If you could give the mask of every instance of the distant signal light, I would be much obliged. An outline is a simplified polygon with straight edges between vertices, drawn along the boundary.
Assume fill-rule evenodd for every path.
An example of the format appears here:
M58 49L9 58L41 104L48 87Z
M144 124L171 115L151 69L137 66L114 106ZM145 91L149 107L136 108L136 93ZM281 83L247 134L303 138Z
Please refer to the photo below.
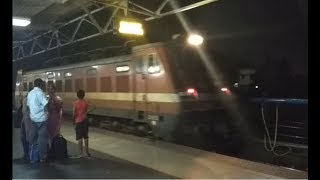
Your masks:
M221 91L224 92L229 95L231 94L231 91L227 88L221 88Z

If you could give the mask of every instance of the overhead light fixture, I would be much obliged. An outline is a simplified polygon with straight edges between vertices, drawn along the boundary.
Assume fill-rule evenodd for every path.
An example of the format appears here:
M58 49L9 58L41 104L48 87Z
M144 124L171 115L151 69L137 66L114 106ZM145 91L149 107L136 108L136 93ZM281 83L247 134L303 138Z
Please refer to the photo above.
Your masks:
M13 18L12 22L13 26L19 26L23 27L28 26L31 22L32 21L28 18L20 17L13 17Z
M121 20L119 24L119 32L125 34L142 35L144 34L144 31L142 27L142 24L138 22L132 21Z

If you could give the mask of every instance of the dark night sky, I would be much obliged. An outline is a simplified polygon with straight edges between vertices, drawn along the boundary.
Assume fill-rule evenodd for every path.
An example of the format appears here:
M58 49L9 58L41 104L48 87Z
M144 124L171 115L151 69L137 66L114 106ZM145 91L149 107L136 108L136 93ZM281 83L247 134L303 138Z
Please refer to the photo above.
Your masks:
M240 68L261 65L268 59L274 62L279 62L284 58L288 61L295 73L307 75L308 71L308 4L307 0L220 0L220 1L196 8L183 13L188 21L196 30L200 30L203 34L206 41L205 44L209 50L208 52L219 68L223 71L222 65L229 68L223 72L229 72L236 73ZM179 33L185 33L176 15L171 15L166 17L145 23L146 37L146 42L166 41L173 35ZM79 44L85 45L85 49L89 49L95 46L104 46L102 42L107 42L112 43L110 37L99 37ZM48 55L30 58L28 62L35 64L35 62L42 62L54 57L48 53ZM217 54L222 58L217 58ZM305 84L301 85L306 88Z
M215 51L235 57L240 61L247 61L256 64L263 63L267 57L275 61L284 59L288 60L293 67L295 72L300 73L307 73L308 51L308 44L307 0L222 0L183 13L189 22L195 29L203 31L207 40L208 45ZM167 35L168 37L175 33L183 31L179 25L175 14L156 21L152 22L147 25L149 31L155 32L155 39L160 38L158 33Z
M307 0L220 0L217 2L209 4L187 11L183 13L188 21L195 29L203 32L207 45L213 50L209 53L219 53L230 58L230 63L235 64L261 64L268 58L275 61L286 58L294 68L295 72L302 73L307 73L308 55L307 51L308 47L307 43L308 41ZM148 37L147 42L163 41L168 39L174 34L184 32L176 15L171 15L160 19L154 20L145 24L145 28ZM96 40L85 42L86 46L93 46L99 44L104 45ZM108 38L105 39L98 37L106 42L111 42ZM42 57L32 57L37 59ZM181 0L181 2L189 0Z

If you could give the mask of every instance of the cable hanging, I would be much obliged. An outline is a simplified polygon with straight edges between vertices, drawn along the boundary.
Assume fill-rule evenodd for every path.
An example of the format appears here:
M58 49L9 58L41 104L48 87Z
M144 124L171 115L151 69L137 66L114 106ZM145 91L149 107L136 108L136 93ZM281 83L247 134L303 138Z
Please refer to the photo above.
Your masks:
M267 151L271 152L277 156L283 156L289 154L292 150L292 148L288 146L278 146L276 145L277 141L278 122L278 113L279 109L277 104L276 107L276 115L275 130L273 143L272 145L272 141L270 137L269 131L267 127L265 118L264 113L264 105L262 102L261 108L261 112L262 118L264 125L265 129L264 140L264 146ZM289 149L285 152L281 154L277 153L276 150L277 147L284 147ZM266 134L268 139L269 145L269 147L267 147Z

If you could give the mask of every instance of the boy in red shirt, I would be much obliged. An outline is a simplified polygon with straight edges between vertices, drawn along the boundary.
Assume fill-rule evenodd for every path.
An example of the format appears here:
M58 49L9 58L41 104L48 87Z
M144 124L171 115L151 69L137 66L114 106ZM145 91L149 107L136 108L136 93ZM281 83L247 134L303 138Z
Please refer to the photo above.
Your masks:
M73 118L75 122L76 128L75 126L76 135L76 139L78 142L80 153L80 155L78 156L82 157L83 155L83 146L82 139L84 139L85 145L85 151L87 156L90 156L88 145L88 131L89 123L87 117L88 110L88 106L91 105L88 101L84 100L85 93L84 90L79 90L77 93L78 100L73 103Z

